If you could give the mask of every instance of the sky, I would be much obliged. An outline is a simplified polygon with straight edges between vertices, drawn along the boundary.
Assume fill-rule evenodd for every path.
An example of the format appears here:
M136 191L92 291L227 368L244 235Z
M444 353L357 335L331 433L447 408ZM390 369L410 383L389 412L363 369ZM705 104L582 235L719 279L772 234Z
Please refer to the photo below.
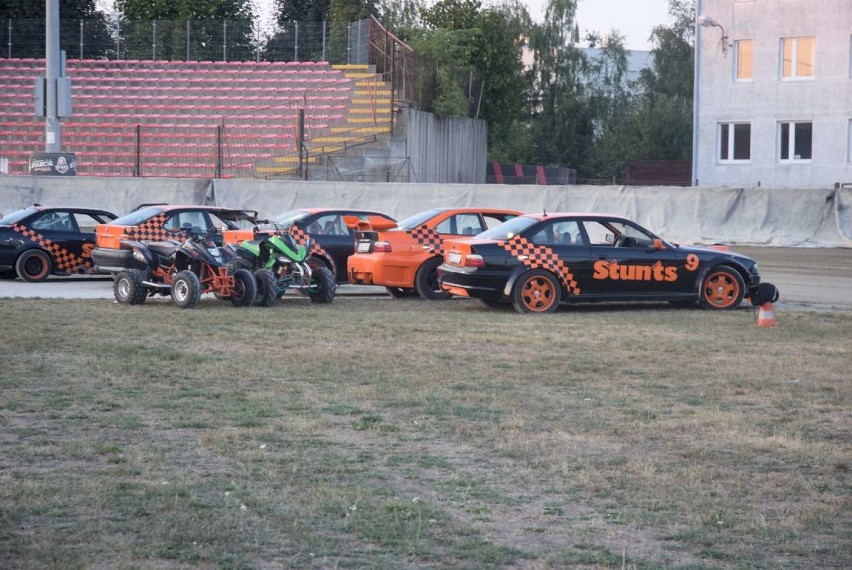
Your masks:
M632 50L651 50L648 39L654 27L661 24L668 25L673 21L668 12L669 0L578 0L578 6L576 20L579 26L581 38L585 35L586 30L596 30L606 35L614 28L626 37L625 48ZM546 0L525 0L532 18L537 22L543 19Z

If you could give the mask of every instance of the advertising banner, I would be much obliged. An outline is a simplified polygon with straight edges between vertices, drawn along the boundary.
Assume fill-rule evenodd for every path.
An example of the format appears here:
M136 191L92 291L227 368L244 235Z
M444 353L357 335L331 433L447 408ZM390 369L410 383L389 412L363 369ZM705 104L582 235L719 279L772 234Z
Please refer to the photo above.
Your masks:
M29 163L29 174L43 176L76 176L76 154L67 152L57 153L37 152L30 154Z

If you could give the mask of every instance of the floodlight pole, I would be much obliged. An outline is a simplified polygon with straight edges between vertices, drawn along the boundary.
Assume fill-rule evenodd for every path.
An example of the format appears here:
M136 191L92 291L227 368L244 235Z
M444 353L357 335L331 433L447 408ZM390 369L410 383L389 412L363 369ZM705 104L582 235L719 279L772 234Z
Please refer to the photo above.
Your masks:
M61 128L57 110L57 80L60 76L60 45L59 22L59 0L46 0L46 70L45 101L46 105L45 122L45 152L60 152L61 146Z

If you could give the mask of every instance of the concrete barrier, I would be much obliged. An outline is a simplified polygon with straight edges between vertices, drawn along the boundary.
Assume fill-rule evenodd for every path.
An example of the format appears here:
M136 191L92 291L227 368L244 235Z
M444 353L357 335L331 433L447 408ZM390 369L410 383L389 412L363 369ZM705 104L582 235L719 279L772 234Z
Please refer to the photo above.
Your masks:
M290 209L304 207L334 207L373 209L400 218L431 208L462 206L485 206L513 208L524 211L568 211L601 212L623 215L636 221L669 240L684 243L713 243L815 247L852 247L852 189L685 188L675 187L575 186L529 186L478 184L414 184L186 179L114 178L64 178L8 176L0 178L0 212L9 212L36 202L46 205L75 205L100 207L122 214L144 202L201 203L258 210L262 216L271 217Z

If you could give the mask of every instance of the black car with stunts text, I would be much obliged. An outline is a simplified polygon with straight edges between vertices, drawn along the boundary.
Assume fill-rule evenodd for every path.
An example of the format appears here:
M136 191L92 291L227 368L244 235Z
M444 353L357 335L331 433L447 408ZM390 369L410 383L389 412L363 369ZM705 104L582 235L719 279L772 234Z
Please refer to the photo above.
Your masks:
M546 313L555 311L560 303L607 301L668 301L681 304L699 304L708 309L731 309L737 307L746 295L754 302L759 295L760 278L757 263L748 257L729 251L724 247L703 247L683 246L667 242L634 222L619 216L575 213L540 213L520 216L472 238L445 241L445 262L439 269L439 278L443 289L457 296L476 298L491 306L511 303L520 313Z
M37 204L32 207L21 209L0 218L0 278L11 279L17 277L30 282L42 281L51 275L87 274L96 272L91 256L96 240L96 226L114 221L116 215L105 210L85 208L45 207Z

